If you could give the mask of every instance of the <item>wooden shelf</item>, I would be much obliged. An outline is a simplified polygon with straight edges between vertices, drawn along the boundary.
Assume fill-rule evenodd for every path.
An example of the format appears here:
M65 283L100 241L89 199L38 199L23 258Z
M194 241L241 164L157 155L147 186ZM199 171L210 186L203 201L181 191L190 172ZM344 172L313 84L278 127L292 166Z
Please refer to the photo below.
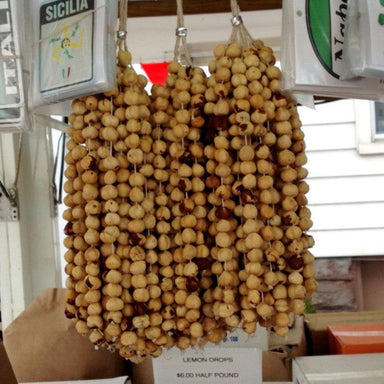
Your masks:
M176 15L176 0L141 0L137 1L131 0L128 4L128 17L144 17L159 16ZM185 15L190 14L212 13L231 12L229 0L222 1L218 0L185 0L183 3L183 11ZM278 9L282 8L282 0L237 0L241 11L253 11L274 9Z

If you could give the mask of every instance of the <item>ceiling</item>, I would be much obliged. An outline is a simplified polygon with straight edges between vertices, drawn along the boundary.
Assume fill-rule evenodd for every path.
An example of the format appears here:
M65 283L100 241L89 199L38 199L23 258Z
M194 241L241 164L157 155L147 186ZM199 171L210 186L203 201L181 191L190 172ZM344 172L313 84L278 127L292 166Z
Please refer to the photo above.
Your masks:
M129 0L128 11L128 17L142 17L159 16L176 15L176 0ZM230 0L183 0L183 14L190 14L213 13L227 12L231 12L230 4ZM237 0L241 11L254 11L276 9L282 8L282 0Z

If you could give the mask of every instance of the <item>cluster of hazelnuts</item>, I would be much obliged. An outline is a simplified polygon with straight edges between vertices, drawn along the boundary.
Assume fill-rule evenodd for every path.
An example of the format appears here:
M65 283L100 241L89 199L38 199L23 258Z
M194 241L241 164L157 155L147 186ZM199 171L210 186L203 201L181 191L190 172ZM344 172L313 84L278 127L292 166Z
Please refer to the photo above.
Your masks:
M235 43L218 45L209 64L209 77L201 68L184 66L177 62L170 62L166 85L153 85L150 96L145 90L147 79L133 70L129 51L119 51L117 59L117 90L73 100L69 121L65 176L66 208L63 217L67 222L64 241L67 279L66 316L73 319L78 333L88 336L95 346L105 345L118 350L122 357L139 364L146 356L159 356L163 350L175 346L180 349L223 341L228 332L241 328L252 335L259 324L282 336L288 334L289 313L303 314L305 301L316 289L314 258L309 249L315 243L307 231L313 226L305 195L308 191L304 136L295 103L280 93L280 70L276 67L272 50L256 40L250 48Z

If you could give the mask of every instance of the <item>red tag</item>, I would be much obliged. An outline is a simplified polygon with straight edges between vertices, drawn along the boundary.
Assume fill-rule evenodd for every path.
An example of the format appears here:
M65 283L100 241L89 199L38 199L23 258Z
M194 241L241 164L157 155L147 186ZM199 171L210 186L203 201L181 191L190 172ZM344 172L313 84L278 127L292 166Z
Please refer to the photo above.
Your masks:
M165 85L166 77L167 79L168 73L167 68L169 64L169 62L162 62L160 63L142 63L141 65L147 76L150 82L154 84Z

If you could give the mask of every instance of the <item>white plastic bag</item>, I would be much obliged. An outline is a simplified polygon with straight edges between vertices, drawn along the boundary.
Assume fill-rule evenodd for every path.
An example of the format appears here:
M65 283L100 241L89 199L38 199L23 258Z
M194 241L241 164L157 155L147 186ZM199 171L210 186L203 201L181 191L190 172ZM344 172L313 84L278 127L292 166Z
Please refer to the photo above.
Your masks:
M359 0L349 2L347 18L347 25L345 37L345 55L347 63L347 71L341 78L348 79L359 76L366 77L374 77L384 79L384 1Z
M31 3L31 12L33 23L33 33L32 60L31 69L32 75L30 92L34 111L40 113L64 115L70 111L70 102L64 102L85 95L95 94L115 88L116 24L117 18L118 0L84 0L72 1L58 0L52 1L36 0Z
M0 132L12 132L23 131L29 129L26 112L26 106L25 89L23 80L21 36L24 35L22 20L24 19L23 14L23 4L14 0L2 0L0 10L0 83L1 87L0 100Z
M283 31L281 47L282 86L283 91L292 93L341 98L367 99L379 101L384 101L384 84L380 79L368 78L359 78L341 81L341 75L346 72L347 65L344 54L344 37L346 26L346 20L349 1L345 0L332 0L328 1L310 0L283 0Z

